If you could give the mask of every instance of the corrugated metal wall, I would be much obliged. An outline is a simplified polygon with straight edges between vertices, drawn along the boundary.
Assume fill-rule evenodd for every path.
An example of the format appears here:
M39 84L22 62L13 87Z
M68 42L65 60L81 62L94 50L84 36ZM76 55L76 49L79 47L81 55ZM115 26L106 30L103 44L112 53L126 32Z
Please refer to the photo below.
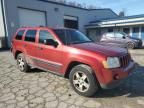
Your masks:
M5 45L5 35L4 22L3 17L2 4L2 0L0 0L0 48L4 47Z

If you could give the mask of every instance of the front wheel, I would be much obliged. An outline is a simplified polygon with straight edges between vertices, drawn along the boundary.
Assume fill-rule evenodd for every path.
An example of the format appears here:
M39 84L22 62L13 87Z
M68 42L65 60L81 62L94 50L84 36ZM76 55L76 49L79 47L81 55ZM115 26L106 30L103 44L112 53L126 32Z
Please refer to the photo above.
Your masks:
M98 84L97 80L96 79L92 73L93 73L92 69L88 66L86 65L80 64L82 65L78 65L76 66L71 70L69 78L70 78L70 82L73 88L78 94L88 97L92 96L97 92L99 87Z
M136 48L135 47L135 44L133 43L128 43L127 46L127 48L132 49Z

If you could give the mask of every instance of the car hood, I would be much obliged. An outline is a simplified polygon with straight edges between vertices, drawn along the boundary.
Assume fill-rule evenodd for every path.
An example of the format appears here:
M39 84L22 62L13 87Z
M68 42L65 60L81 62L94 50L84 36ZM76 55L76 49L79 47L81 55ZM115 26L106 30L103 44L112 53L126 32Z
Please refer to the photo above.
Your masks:
M141 39L135 37L131 37L129 36L127 37L133 40L137 40L140 41Z
M120 56L128 53L127 49L118 47L110 46L111 45L108 46L107 44L93 43L83 43L81 44L75 44L71 45L72 47L77 48L83 50L89 51L95 53L99 53L103 54L107 56L114 56L112 57L116 56Z

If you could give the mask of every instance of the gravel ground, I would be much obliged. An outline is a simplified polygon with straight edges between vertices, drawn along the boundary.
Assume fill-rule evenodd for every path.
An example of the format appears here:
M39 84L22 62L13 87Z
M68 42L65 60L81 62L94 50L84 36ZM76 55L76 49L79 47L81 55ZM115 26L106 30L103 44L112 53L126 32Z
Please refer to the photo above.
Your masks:
M130 51L134 60L135 60L137 64L136 68L131 76L121 85L117 88L110 90L102 90L97 93L94 97L90 98L88 98L80 96L73 91L70 85L68 80L50 73L46 72L36 69L31 70L31 72L27 73L20 72L17 68L16 64L10 52L6 51L0 52L0 108L144 108L144 49L139 49L141 50L132 50Z

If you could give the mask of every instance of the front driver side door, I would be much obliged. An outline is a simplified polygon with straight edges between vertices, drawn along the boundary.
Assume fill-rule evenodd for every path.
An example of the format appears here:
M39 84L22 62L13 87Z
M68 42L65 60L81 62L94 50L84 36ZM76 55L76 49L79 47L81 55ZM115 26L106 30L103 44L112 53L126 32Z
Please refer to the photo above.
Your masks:
M51 45L46 45L44 44L44 40L49 39L51 39L56 40L54 36L52 35L51 31L50 31L47 29L40 29L38 34L39 34L37 42L38 42L37 52L38 58L37 57L38 61L38 66L42 68L50 71L55 72L61 73L62 65L62 45L59 44L57 47L55 47Z

